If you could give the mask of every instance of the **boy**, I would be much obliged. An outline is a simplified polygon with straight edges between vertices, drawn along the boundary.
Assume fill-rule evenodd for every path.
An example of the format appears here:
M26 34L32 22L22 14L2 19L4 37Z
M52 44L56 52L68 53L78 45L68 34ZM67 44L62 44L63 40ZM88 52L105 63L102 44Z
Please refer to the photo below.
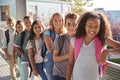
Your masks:
M14 40L15 33L14 26L14 20L15 22L14 18L10 17L8 17L7 22L8 29L5 31L5 35L4 36L2 49L4 53L4 55L7 60L10 67L10 71L11 77L12 80L16 80L16 75L15 71L14 62L15 60L13 55L14 51L14 46L13 48Z
M69 53L70 39L73 37L76 30L76 27L78 19L78 15L75 13L68 13L65 17L65 26L67 30L67 34L62 35L56 39L55 40L53 48L53 58L54 62L53 73L53 80L66 80L66 75L68 60Z
M26 27L25 31L24 31L17 36L15 41L15 45L14 45L17 52L21 57L21 64L22 66L24 79L22 80L28 80L28 68L29 64L28 59L28 54L27 56L28 53L26 49L25 49L27 42L29 34L29 33L31 26L31 21L30 16L25 16L23 20L25 25L25 29Z

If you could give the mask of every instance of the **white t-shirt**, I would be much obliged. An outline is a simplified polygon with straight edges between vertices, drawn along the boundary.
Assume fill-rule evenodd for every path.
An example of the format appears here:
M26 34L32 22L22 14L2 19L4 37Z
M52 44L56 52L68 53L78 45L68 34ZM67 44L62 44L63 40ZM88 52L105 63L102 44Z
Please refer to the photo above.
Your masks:
M73 68L73 72L72 75L71 80L98 80L99 79L98 72L98 66L95 54L94 40L92 41L87 46L83 40L83 42L77 58ZM74 49L75 38L73 38L72 40L71 38L71 43Z
M7 40L5 35L4 34L3 39L2 44L3 42L2 48L7 48L8 54L11 55L13 54L13 48L14 42L15 32L14 34L15 31L11 29L9 29L9 42L7 46Z

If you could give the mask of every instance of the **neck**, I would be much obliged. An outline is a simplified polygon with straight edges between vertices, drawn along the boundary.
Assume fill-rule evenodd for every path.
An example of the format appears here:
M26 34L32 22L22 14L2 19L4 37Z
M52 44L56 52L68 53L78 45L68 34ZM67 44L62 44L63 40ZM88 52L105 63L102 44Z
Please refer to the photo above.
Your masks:
M67 32L67 35L71 38L75 35L68 34Z
M60 30L58 29L54 29L55 33L60 34Z
M9 27L9 29L14 30L14 28Z
M36 39L34 40L39 40L40 39L40 35L36 35L34 38Z
M89 37L85 36L84 40L86 45L88 45L94 38Z

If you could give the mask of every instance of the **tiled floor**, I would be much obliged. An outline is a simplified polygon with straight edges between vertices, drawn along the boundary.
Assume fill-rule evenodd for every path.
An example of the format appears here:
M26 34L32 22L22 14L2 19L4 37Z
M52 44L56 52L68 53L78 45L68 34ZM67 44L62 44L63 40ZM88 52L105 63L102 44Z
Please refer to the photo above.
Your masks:
M11 80L10 77L9 65L8 64L4 58L3 59L3 54L0 48L0 80ZM18 79L16 80L19 80L19 74L17 74Z
M3 57L2 55L4 54L1 53L1 49L0 52L0 80L10 80L10 76L9 67L7 63Z

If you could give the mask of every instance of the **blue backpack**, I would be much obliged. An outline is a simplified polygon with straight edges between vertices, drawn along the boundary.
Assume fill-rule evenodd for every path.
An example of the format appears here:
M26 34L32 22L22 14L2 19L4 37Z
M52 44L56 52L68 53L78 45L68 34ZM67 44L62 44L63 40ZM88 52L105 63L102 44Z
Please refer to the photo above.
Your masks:
M42 41L43 39L42 44L41 50L42 56L44 59L47 51L47 50L44 39L44 35L42 39ZM49 30L50 32L50 36L54 42L56 36L55 32L51 30Z

